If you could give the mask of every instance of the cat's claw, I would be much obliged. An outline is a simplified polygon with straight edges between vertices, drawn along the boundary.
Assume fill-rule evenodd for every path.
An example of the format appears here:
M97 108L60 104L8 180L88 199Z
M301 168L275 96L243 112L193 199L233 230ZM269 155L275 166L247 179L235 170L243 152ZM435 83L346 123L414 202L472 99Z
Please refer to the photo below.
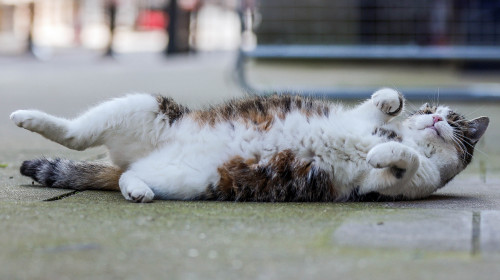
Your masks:
M372 95L371 99L374 105L380 110L386 114L393 116L398 115L402 110L404 105L404 101L402 95L397 91L393 89L388 88L384 88L377 91Z

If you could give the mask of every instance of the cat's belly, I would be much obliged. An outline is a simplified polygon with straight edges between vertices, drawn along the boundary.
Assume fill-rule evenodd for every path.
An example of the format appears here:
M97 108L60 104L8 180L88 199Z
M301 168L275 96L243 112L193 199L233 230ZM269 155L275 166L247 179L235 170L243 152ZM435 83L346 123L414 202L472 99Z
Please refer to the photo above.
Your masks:
M361 181L367 167L366 162L366 155L372 146L376 144L370 137L362 138L338 129L334 130L320 122L311 124L311 120L296 115L296 119L276 121L271 129L264 131L258 130L253 127L237 122L220 123L212 127L200 127L196 123L184 125L168 137L161 147L142 159L131 165L131 169L136 173L162 198L179 199L187 199L195 197L209 186L218 184L220 179L219 168L233 159L241 158L248 163L265 165L277 154L285 150L293 152L295 160L313 163L315 167L324 170L329 174L341 193L348 193Z

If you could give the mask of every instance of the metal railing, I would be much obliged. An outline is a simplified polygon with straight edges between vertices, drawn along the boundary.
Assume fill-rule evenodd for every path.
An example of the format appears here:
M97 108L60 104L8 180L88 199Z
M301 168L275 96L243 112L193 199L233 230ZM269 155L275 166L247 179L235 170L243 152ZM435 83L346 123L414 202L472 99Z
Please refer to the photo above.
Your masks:
M259 43L253 48L240 50L237 66L237 73L241 86L250 93L265 94L281 91L279 87L270 89L256 87L250 83L247 77L247 62L251 60L314 60L374 62L407 63L445 62L460 65L479 63L483 65L498 67L500 63L500 0L490 1L415 0L357 1L338 0L334 1L311 0L294 1L266 0L260 2L258 6L260 24L253 29ZM500 100L500 83L498 84L439 87L441 100ZM340 98L360 98L368 96L376 87L364 86L346 86L325 88L296 88L299 93ZM416 86L400 88L409 99L427 99L435 94L436 88Z

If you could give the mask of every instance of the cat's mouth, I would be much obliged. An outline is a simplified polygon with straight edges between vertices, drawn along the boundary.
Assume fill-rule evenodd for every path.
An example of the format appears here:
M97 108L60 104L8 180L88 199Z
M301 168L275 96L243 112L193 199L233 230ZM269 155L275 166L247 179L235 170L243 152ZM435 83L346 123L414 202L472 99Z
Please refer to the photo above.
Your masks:
M444 139L441 134L438 128L436 127L434 126L436 125L431 125L424 128L426 131L427 129L431 131L433 131L431 132L436 134L436 135L444 140Z

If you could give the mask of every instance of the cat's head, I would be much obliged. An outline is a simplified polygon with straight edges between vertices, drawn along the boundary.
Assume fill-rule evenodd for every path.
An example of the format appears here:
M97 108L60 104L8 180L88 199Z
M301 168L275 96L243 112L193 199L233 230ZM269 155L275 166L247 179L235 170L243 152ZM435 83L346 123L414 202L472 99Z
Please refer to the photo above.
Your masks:
M422 107L406 119L407 127L412 131L411 135L427 157L433 160L440 169L443 184L450 180L467 166L471 162L475 146L488 127L489 121L489 117L480 117L472 120L468 120L463 116L453 111L449 107L443 106L432 106L426 103Z

